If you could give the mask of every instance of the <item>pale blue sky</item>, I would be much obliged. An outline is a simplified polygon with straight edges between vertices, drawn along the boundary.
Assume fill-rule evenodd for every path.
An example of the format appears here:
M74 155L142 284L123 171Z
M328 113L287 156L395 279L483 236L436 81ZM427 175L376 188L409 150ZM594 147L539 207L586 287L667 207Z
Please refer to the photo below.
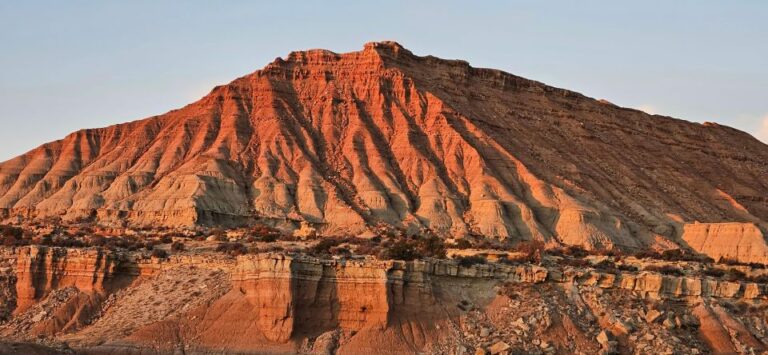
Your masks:
M0 130L0 162L79 128L99 127L162 113L198 99L215 86L258 69L295 49L324 48L339 52L358 50L369 40L396 40L417 54L469 60L473 66L496 68L623 105L694 121L717 121L768 139L768 1L488 1L482 2L436 1L312 1L290 6L285 2L227 1L30 1L0 0Z

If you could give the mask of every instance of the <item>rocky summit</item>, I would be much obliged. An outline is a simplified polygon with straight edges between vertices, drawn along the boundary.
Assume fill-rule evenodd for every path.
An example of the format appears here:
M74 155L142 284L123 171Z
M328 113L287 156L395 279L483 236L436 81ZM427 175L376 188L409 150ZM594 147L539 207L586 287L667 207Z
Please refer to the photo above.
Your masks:
M47 354L452 354L456 355L563 354L760 354L768 351L768 146L743 132L713 123L699 124L633 110L495 70L474 68L464 61L417 56L395 42L367 43L362 51L340 54L324 50L294 52L213 91L197 102L162 115L105 128L81 130L0 164L0 353Z

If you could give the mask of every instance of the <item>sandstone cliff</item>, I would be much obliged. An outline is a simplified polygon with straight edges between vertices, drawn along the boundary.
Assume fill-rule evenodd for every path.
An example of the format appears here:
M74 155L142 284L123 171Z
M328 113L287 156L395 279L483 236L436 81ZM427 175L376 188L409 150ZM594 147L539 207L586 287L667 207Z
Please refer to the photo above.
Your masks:
M167 260L149 259L137 254L53 248L28 247L17 250L15 272L20 305L11 319L0 324L3 341L36 341L56 347L65 341L73 350L91 353L223 353L304 353L345 354L374 353L460 353L474 347L493 348L499 340L521 352L592 353L612 345L623 352L673 351L687 354L693 351L757 352L766 350L768 321L764 312L768 296L768 284L719 280L698 275L672 276L649 272L612 272L548 263L544 266L491 264L461 266L449 259L410 262L330 260L270 253L231 258L221 255L176 255ZM722 307L730 302L747 302L763 311L750 314ZM612 333L613 345L601 343L600 331Z
M16 312L22 312L35 303L49 295L51 291L62 288L73 287L84 293L93 294L105 294L119 286L127 275L115 275L115 270L120 262L116 255L102 250L85 250L30 247L32 248L21 248L18 255L16 290Z
M301 220L313 223L325 234L358 233L382 224L411 230L428 227L443 235L461 236L471 233L512 240L538 240L596 248L642 248L680 240L685 223L745 222L765 230L768 212L768 146L742 132L715 124L698 124L627 109L495 70L474 68L462 61L417 56L394 42L368 43L362 51L342 54L321 50L295 52L213 91L199 101L162 115L106 128L81 130L0 165L0 210L5 217L78 219L88 217L107 224L186 226L196 224L235 225L262 219L293 229ZM707 238L729 239L713 230ZM766 251L750 251L750 259Z
M768 244L764 235L758 226L750 223L697 223L685 225L681 238L693 249L716 259L724 258L749 263L768 263Z

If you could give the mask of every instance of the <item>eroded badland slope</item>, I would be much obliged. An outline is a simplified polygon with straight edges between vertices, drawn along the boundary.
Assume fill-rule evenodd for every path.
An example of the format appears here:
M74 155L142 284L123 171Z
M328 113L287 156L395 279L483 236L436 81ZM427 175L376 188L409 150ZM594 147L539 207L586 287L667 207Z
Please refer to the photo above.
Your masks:
M395 42L367 43L362 51L340 54L324 50L295 52L215 90L197 102L162 115L105 128L81 130L0 165L0 353L191 354L248 353L380 354L592 354L596 353L649 354L765 353L768 349L768 146L740 131L715 124L699 124L640 112L495 70L474 68L462 61L417 56Z
M143 226L240 225L260 221L292 230L304 220L324 234L357 234L381 227L414 230L428 228L444 236L480 235L513 241L540 240L550 244L580 245L589 249L690 247L716 258L732 258L747 262L767 262L766 231L768 212L768 147L745 133L715 124L698 124L628 109L495 70L474 68L462 61L417 56L394 42L368 43L362 51L342 54L321 50L300 51L214 90L199 101L163 115L106 128L81 130L0 165L0 210L5 217L15 219L60 218L65 221L92 219L102 224Z

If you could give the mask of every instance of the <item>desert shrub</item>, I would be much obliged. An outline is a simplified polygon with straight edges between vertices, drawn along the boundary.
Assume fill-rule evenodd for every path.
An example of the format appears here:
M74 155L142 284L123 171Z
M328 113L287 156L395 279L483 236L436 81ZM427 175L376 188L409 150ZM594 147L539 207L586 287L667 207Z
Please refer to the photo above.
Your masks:
M519 252L525 254L524 259L529 262L541 262L541 256L544 251L544 244L540 241L526 241L517 244L514 249Z
M616 266L618 270L626 272L637 272L639 269L637 267L630 265L622 264L620 264Z
M252 236L258 240L265 242L274 242L281 238L282 234L280 231L276 229L263 224L256 224L251 228L250 232Z
M355 246L354 251L355 254L360 255L377 255L381 252L381 248L379 244L378 243L370 242L372 243L368 243Z
M759 303L754 303L745 301L741 301L733 302L735 301L721 299L718 303L722 307L729 311L730 313L743 315L743 314L760 317L766 317L768 314L768 305Z
M727 270L718 269L714 268L709 268L703 271L704 275L716 278L721 278L727 281L735 282L738 281L746 282L763 283L768 283L768 275L748 276L743 272L737 269L732 268Z
M168 253L164 250L160 249L156 249L152 250L151 256L156 258L163 259L167 258L168 257Z
M137 245L149 251L153 250L155 246L158 242L156 241L150 240L146 240Z
M726 272L720 269L712 268L708 268L703 271L703 275L716 278L720 278L724 276Z
M431 233L420 236L414 236L411 238L401 238L388 241L382 246L379 257L383 259L394 260L411 260L428 257L439 258L446 258L446 248L443 240Z
M179 241L174 241L171 246L171 250L175 252L180 252L185 250L185 245L184 243Z
M164 235L160 238L160 242L163 244L168 244L173 242L173 237L169 235Z
M53 243L55 246L73 248L80 248L85 246L85 243L83 241L69 237L65 237L63 238L58 238L53 240Z
M302 240L301 238L293 236L292 234L281 234L278 239L282 241L286 241L289 242L294 241L298 241Z
M563 248L555 248L551 249L545 250L546 254L552 256L556 256L561 258L565 258L567 256L565 253L565 249Z
M634 272L639 271L637 267L630 265L620 264L616 264L615 262L608 260L603 260L593 265L594 268L600 270L613 273L628 272Z
M100 235L93 235L87 238L87 244L90 246L102 246L105 244L106 240L107 239Z
M734 281L745 280L747 275L743 272L737 269L729 268L725 273L725 279L729 281Z
M754 269L766 269L767 265L753 262L754 263L747 263L746 265Z
M721 257L718 262L718 263L727 265L734 266L740 265L740 262L735 259L726 257Z
M0 226L0 236L5 237L11 237L15 239L22 239L23 235L24 232L22 228L13 226L1 225Z
M754 316L761 316L765 317L768 312L768 305L762 304L760 305L756 305L754 304L749 306L747 310L747 313Z
M459 239L455 244L453 247L459 249L467 249L472 248L472 244L469 240L465 239Z
M24 237L24 232L21 228L10 226L0 225L0 239L2 239L2 245L7 246L13 246L25 244L23 237Z
M481 239L475 243L474 247L478 249L486 249L507 250L512 250L515 248L506 247L502 247L497 241L493 241L488 239Z
M617 260L622 258L625 254L621 250L617 249L611 249L601 248L592 251L591 254L595 255L613 257L617 259Z
M267 235L265 236L264 236L259 239L260 241L269 243L274 242L278 240L278 236L276 235Z
M732 258L722 257L721 257L718 262L718 263L727 265L732 266L749 266L750 268L757 269L765 269L766 265L758 263L744 263Z
M475 255L471 256L458 256L453 258L458 262L458 265L463 267L467 267L479 264L486 264L487 262L486 258L484 256L478 255Z
M111 248L123 248L127 249L135 246L139 241L132 237L120 236L109 238L106 241L106 245Z
M52 235L48 234L43 236L40 242L41 245L50 246L51 246L54 244Z
M681 249L670 249L670 250L666 250L661 253L661 259L669 261L678 261L683 259L684 255Z
M645 267L645 270L648 271L657 272L665 275L676 276L683 276L684 272L680 268L670 265L656 266L658 265L650 265Z
M635 257L639 259L661 259L661 254L652 250L643 250L634 254Z
M606 259L599 262L592 266L596 269L607 271L617 271L617 269L615 263L611 261Z
M529 253L540 252L544 250L544 244L539 241L525 241L519 243L514 247L516 251L523 253Z
M566 255L576 258L583 258L589 255L588 251L587 251L583 248L579 246L570 246L564 249L563 250L563 254Z
M226 242L218 245L216 249L217 252L222 252L234 256L246 254L248 250L242 243L232 242Z
M514 260L509 259L507 255L502 255L498 257L497 263L508 265L514 265L518 263Z
M714 260L704 255L702 255L691 252L684 251L680 249L665 250L661 255L662 259L670 261L684 261L706 263L710 263L714 262Z
M16 238L12 236L3 236L2 239L2 245L9 247L14 246L16 246L19 240L19 239Z
M749 307L749 304L743 301L739 301L734 305L736 309L739 314L744 314L748 311Z
M666 250L660 253L649 250L640 251L634 254L635 257L639 259L652 259L670 261L683 261L705 263L711 263L715 261L712 258L699 254L681 249L669 249L671 250Z
M334 247L333 247L329 250L331 254L331 255L348 256L352 254L349 248L338 246Z
M723 300L719 302L722 307L726 309L733 314L745 314L750 308L749 304L743 301L735 302L736 303L729 301Z
M587 260L583 259L576 259L564 258L558 263L565 265L580 268L592 267L591 263Z
M430 236L422 237L416 239L416 245L417 253L422 257L446 258L446 248L443 240L439 237L435 235L428 235Z
M399 240L384 247L380 256L382 259L393 260L403 260L408 261L413 260L420 257L413 243L409 243L408 241L404 240Z
M330 249L337 246L343 242L340 238L334 238L330 237L322 239L317 243L310 249L310 254L318 256L325 255L330 255L331 253Z

